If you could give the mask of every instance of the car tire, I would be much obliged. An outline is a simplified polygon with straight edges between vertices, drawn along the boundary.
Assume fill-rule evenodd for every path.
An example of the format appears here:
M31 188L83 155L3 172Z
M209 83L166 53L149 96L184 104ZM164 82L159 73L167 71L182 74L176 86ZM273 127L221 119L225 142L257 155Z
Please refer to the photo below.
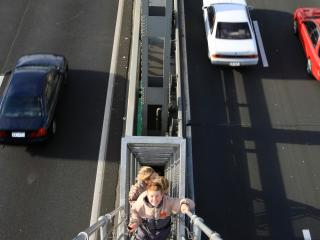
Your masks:
M298 29L297 30L298 26L297 22L295 19L293 22L293 31L294 35L297 35Z
M57 130L57 126L56 121L54 118L53 120L50 127L49 132L49 133L51 137L55 135Z
M310 59L308 57L307 61L307 65L306 69L308 74L311 75L312 75L312 63Z

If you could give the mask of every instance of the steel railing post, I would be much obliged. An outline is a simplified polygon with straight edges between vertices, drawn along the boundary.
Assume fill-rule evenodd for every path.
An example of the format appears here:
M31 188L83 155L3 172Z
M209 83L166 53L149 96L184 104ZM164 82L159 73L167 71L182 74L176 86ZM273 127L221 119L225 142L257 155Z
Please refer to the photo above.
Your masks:
M100 227L100 240L106 240L107 232L108 217L107 216L108 214L104 216L100 216L98 219L98 221L103 221L102 225Z
M117 215L117 213L120 213L120 217L123 218L123 219L119 219L121 220L120 223L125 222L123 216L121 216L121 212L124 211L124 206L121 206L119 207L110 213L107 214L99 217L97 222L88 228L84 231L79 233L73 240L88 240L90 236L97 232L100 228L100 239L102 240L106 240L108 235L108 231L107 230L108 224L111 220L111 219ZM117 228L119 226L118 224Z
M88 233L84 232L80 232L76 238L74 239L81 240L88 240L89 238Z
M193 224L192 223L193 228L194 238L196 240L201 240L201 230L197 225Z
M189 211L188 210L185 214L190 218L191 224L192 224L202 231L205 235L209 237L210 240L222 240L221 236L216 232L212 230L206 225L203 223L203 219L193 214Z

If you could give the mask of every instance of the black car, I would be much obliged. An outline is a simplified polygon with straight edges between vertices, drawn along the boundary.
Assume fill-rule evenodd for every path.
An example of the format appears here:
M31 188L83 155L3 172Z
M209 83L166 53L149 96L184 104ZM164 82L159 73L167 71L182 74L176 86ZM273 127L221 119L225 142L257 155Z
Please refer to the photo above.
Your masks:
M57 125L54 115L60 91L67 79L68 71L68 63L64 56L49 54L34 54L21 57L12 71L7 73L10 74L9 79L1 97L0 108L0 142L32 142L45 140L56 132Z

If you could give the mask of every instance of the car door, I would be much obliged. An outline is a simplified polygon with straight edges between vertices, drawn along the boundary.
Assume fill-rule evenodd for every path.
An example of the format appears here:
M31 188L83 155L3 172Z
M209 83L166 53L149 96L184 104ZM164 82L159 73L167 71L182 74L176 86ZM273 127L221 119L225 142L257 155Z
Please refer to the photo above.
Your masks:
M311 45L310 50L309 57L311 60L313 68L314 67L318 64L318 60L319 58L317 48L319 41L319 29L315 26L312 32L310 38L312 47Z
M314 46L311 40L311 36L315 29L316 29L316 25L311 21L304 21L302 25L301 26L300 36L301 42L303 46L305 53L306 57L309 58L311 54L314 50Z
M215 14L214 7L210 6L211 7L207 8L208 21L209 33L211 35L212 35L214 28L215 18Z
M213 31L214 33L215 16L214 7L210 6L204 9L204 19L206 34L207 39L208 43L208 52L209 54L210 45L213 44L213 38L214 36Z
M320 37L319 35L317 46L315 52L315 63L313 63L313 67L316 69L314 69L314 73L317 77L315 78L320 79ZM318 31L319 32L320 34L320 31ZM320 30L319 28L318 30Z
M62 77L59 71L54 70L52 73L53 77L52 79L53 89L51 107L52 108L51 111L54 112L55 110L56 104L57 104L60 91L62 83Z
M49 125L51 122L53 118L54 107L55 89L55 85L56 85L54 80L55 76L53 72L52 71L47 74L47 78L45 90L45 102L47 117L47 124Z
M247 6L246 11L249 22L249 26L253 41L254 40L255 41L256 37L255 39L255 34L254 29L253 22L251 18L250 12L250 8L248 7Z

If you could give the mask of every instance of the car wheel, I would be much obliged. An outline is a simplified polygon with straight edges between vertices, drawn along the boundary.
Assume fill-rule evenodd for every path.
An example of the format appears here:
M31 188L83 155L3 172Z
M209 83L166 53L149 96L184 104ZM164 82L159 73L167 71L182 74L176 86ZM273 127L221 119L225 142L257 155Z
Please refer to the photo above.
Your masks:
M310 59L308 57L307 64L307 69L306 69L308 74L311 75L312 75L312 64Z
M297 30L298 32L297 27L297 22L295 19L293 22L293 32L296 36L297 34Z
M57 128L56 120L54 119L51 124L49 133L50 133L51 136L54 136L56 134Z

